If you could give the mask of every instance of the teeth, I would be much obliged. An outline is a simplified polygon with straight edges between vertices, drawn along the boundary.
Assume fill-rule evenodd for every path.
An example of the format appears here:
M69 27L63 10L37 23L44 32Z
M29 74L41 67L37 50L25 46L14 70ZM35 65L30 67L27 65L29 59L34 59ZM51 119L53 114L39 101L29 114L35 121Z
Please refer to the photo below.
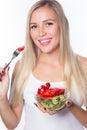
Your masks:
M49 42L49 40L48 40L44 40L39 42L44 43Z

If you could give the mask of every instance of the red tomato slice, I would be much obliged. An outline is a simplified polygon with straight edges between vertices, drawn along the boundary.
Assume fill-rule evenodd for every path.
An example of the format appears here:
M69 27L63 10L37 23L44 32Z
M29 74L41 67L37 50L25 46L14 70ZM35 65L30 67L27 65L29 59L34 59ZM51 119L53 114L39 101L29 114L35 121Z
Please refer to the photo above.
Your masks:
M24 46L22 46L16 49L21 52L22 51L24 50Z
M44 99L49 99L55 96L57 96L65 93L65 89L57 88L50 88L50 83L46 83L45 85L41 85L40 88L39 87L36 95L37 96Z

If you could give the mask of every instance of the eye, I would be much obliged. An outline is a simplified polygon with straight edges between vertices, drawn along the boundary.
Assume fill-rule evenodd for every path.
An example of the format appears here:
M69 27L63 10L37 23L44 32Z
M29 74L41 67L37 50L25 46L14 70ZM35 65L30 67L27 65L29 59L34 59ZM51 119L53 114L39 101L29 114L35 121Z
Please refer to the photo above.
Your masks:
M53 25L53 22L50 22L46 23L47 26L49 26Z
M35 29L39 26L35 25L31 25L30 27L31 29Z

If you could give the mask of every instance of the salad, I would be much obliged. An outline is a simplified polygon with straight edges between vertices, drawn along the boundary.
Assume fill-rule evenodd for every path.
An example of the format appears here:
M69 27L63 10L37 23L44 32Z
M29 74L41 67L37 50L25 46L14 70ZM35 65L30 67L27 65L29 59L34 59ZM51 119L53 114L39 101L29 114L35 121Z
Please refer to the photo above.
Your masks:
M46 83L45 85L41 85L38 89L36 95L36 99L42 106L51 110L59 110L65 106L66 97L65 90L66 89L60 88L56 88L58 87L52 88L50 84L50 83Z

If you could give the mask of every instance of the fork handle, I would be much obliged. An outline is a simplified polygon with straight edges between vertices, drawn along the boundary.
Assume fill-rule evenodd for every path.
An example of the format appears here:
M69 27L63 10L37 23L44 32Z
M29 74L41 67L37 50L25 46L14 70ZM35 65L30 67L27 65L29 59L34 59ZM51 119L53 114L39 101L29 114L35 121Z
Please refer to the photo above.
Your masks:
M4 72L6 69L10 64L12 60L12 58L9 63L4 67L2 71Z
M7 66L8 68L10 64L12 60L12 58L10 61L3 69L0 73L0 82L1 80L4 75L5 71L7 68Z

